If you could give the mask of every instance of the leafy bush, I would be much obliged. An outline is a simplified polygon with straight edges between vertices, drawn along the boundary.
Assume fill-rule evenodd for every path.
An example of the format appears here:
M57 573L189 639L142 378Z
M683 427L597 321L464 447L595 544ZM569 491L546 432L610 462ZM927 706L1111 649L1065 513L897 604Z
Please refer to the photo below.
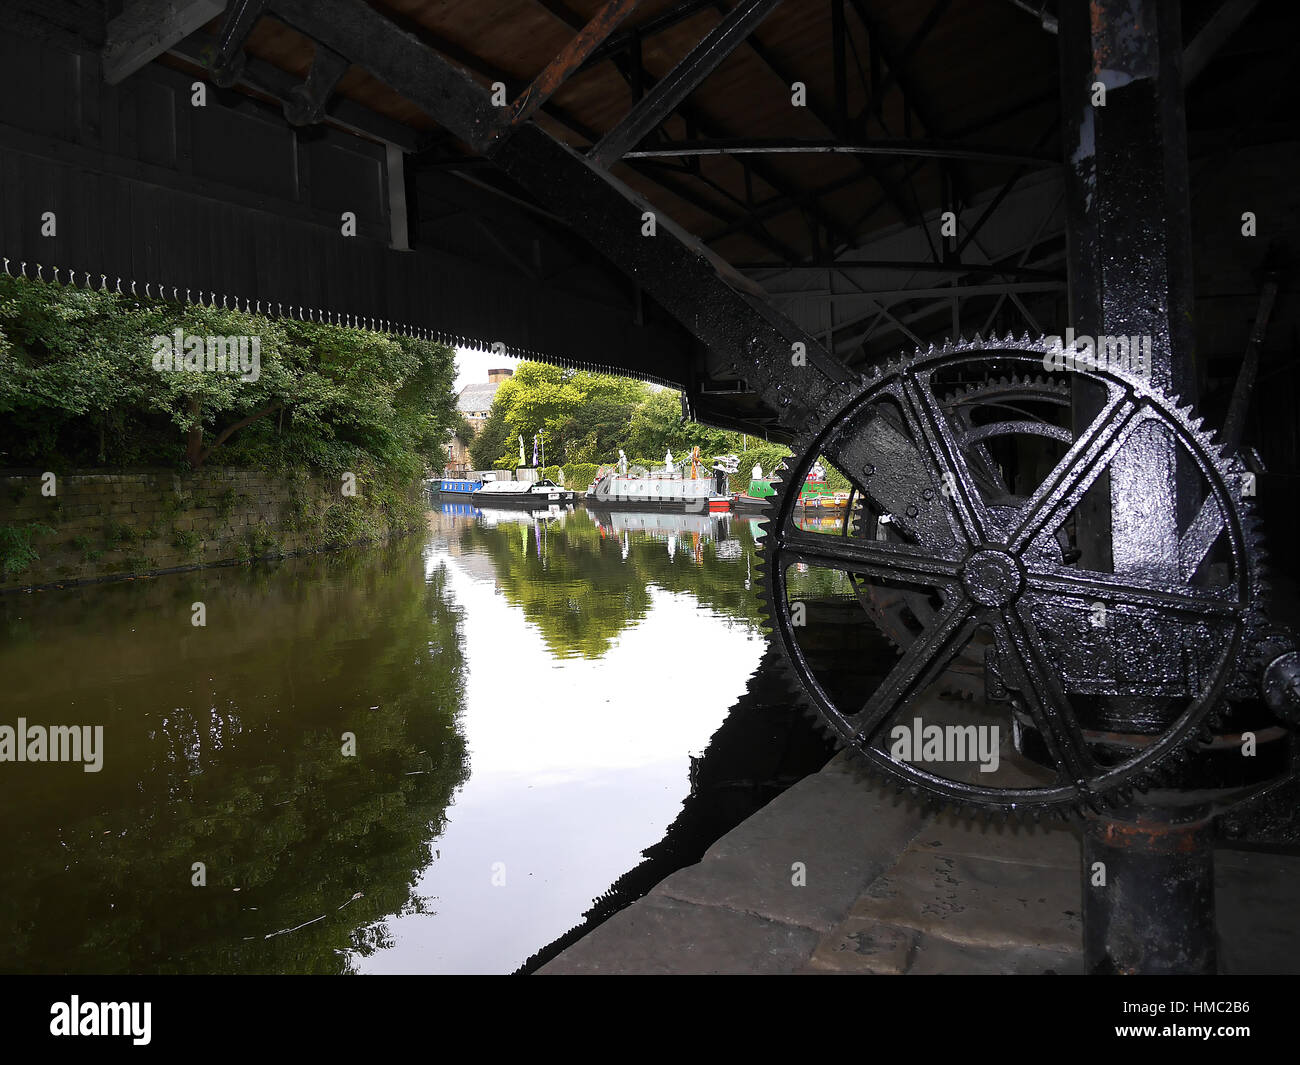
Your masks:
M0 465L118 466L144 464L199 467L217 454L224 465L272 468L310 467L330 472L354 469L365 459L412 481L445 461L445 442L454 420L453 349L427 341L332 325L278 319L231 309L176 304L0 275ZM160 342L178 331L189 337L244 337L257 339L259 372L253 381L233 372L158 370L153 361Z
M774 474L781 463L791 455L790 449L781 445L763 442L739 454L739 469L734 479L744 485L748 484L752 469L755 465L761 466L764 478L769 478Z
M584 491L591 487L599 466L594 463L569 463L562 466L557 465L544 467L540 472L540 476L558 482L558 471L563 470L565 487L577 491Z
M39 555L32 543L33 536L53 534L54 530L48 526L40 523L30 523L25 525L16 525L12 524L0 525L0 572L6 580L10 577L26 571L32 563L39 560Z

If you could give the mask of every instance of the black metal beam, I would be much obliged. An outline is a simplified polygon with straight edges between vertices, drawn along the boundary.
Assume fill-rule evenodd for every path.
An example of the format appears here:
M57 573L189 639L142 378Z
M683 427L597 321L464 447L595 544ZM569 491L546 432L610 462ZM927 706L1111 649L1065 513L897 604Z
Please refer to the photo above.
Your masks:
M266 11L266 0L230 0L218 35L217 52L211 63L213 81L220 87L229 88L238 80L247 59L243 51L243 47L254 25Z
M787 425L805 424L810 414L849 386L855 378L815 340L770 307L761 292L665 217L658 217L654 236L642 236L648 204L606 171L594 165L532 122L484 145L504 171L637 283L708 348L721 370L744 378ZM301 31L339 51L390 86L467 143L481 142L493 118L489 94L456 68L359 0L273 0L274 11ZM807 362L792 365L790 356L793 343L803 344Z
M819 205L820 196L811 196L793 189L780 173L760 158L742 155L736 159L742 168L747 188L752 188L752 177L758 177L773 189L786 202L795 206L784 209L807 209L828 232L836 235L842 242L848 239L844 225ZM730 131L718 125L687 100L677 107L677 112L689 129L694 128L702 135L718 141L735 140ZM730 225L726 234L748 230L753 224L754 218L744 217ZM641 77L647 90L655 85L657 80L647 71L643 71ZM625 61L620 65L631 87L635 81ZM760 213L754 217L760 221L783 212ZM626 160L626 164L644 172L636 162Z
M929 105L922 91L911 75L908 64L951 5L952 0L937 0L922 23L899 52L891 45L881 24L869 10L864 0L850 0L855 12L869 35L873 68L878 74L877 53L889 67L888 74L875 88L866 108L854 121L853 127L863 139L869 136L869 121L874 116L883 124L882 109L889 90L896 83L902 93L906 127L909 112L915 114L930 137L943 138L944 131L935 109ZM972 195L969 182L963 173L956 176L957 187L963 200L968 201Z
M723 228L704 235L702 239L705 244L712 244L744 229L753 220L765 220L793 210L801 210L815 203L821 198L831 193L869 180L871 175L860 171L816 188L799 193L782 193L756 205L743 217Z
M708 7L717 7L717 0L702 0L683 4L627 32L628 41L622 50L613 51L608 55L629 87L634 105L658 80L645 69L641 61L640 46L643 34L648 37ZM747 192L752 193L753 178L757 176L788 200L812 212L819 224L843 243L848 242L848 233L840 222L818 206L816 199L798 195L776 170L748 156L739 159ZM696 130L720 141L731 140L729 132L713 122L688 101L684 101L675 109L690 131ZM560 0L539 0L542 6L567 26L578 26L582 19ZM753 230L755 222L771 216L766 214L752 218L747 216L729 221L725 235ZM628 161L639 173L658 184L660 173ZM764 245L771 247L770 234L765 234ZM697 169L695 175L703 180Z
M101 54L104 80L111 85L118 84L220 13L224 5L222 0L131 0L107 26L107 39Z
M832 46L833 78L835 105L836 135L842 140L847 140L849 133L847 79L846 30L844 4L846 0L830 0L832 24Z
M435 33L389 12L389 17L397 26L460 66L489 80L502 82L514 93L523 87L506 72L480 59L472 53ZM600 139L599 133L587 127L565 110L548 101L541 110L592 145ZM669 17L683 13L685 17L713 4L714 0L683 6L645 23L641 30L647 33L660 31L673 23ZM727 131L711 123L687 103L677 109L687 121L696 123L701 131L720 138L728 137ZM750 169L779 192L786 193L788 188L777 173L763 164L745 162L746 172ZM570 27L581 20L558 0L545 0L545 8ZM675 183L671 188L659 179L663 172L630 163L646 179L680 197L684 186ZM614 51L610 55L630 85L634 86L637 77L625 60ZM736 231L753 231L754 219L740 219ZM839 224L823 212L819 216L825 225L834 226ZM657 82L647 71L643 73L645 85L650 88ZM769 236L759 240L772 251L775 247ZM435 165L446 166L453 165L449 160L436 160ZM585 67L597 56L594 52ZM634 87L634 99L639 98Z
M397 29L446 58L456 65L490 82L502 82L513 98L527 86L525 81L481 58L466 48L398 12L386 11L386 18ZM600 134L565 109L548 100L542 106L540 110L575 135L588 143L596 143Z
M426 135L353 101L340 98L327 103L325 120L348 132L374 140L393 144L408 152L417 152L429 147ZM259 95L269 97L284 106L299 83L294 76L262 60L248 59L237 83ZM206 67L216 50L217 37L198 30L172 46L167 53L195 66Z
M966 247L973 242L981 230L1018 183L1031 172L1028 166L1021 166L1012 174L986 206L975 223L967 228L964 235L954 250L954 257L959 258ZM1054 120L1035 143L1035 149L1045 143L1056 128L1057 124Z
M1016 260L1016 266L1022 266L1028 262L1039 245L1045 229L1050 221L1056 214L1064 195L1063 189L1047 213L1043 217L1036 228L1034 233ZM980 331L981 335L987 335L998 315L1004 302L1004 296L999 296L986 319L983 327Z
M738 138L727 140L699 140L628 152L624 159L692 157L716 155L843 154L966 160L1013 165L1034 168L1055 168L1061 166L1059 158L1043 153L1012 152L992 147L928 140L893 140L879 139L858 143L831 139Z
M890 70L862 112L855 120L855 125L866 135L868 122L873 117L879 118L888 90L896 83L903 94L905 102L917 116L930 134L939 136L941 124L927 106L918 102L921 96L919 88L911 77L908 64L951 5L952 0L937 0L921 24L899 52L888 40L880 21L871 13L864 0L850 0L857 16L869 33L873 51L877 49Z
M741 0L667 75L662 78L600 142L589 154L593 161L607 169L664 120L762 21L779 4L781 0Z
M758 242L788 263L797 263L805 257L799 250L773 236L762 223L778 211L767 214L754 211L744 202L702 174L690 174L658 164L653 160L632 159L624 161L648 181L693 207L724 223L720 231L725 235L748 233ZM425 158L420 161L423 169L440 169L463 173L476 170L496 170L494 164L486 157L461 155L433 159ZM738 215L727 211L695 189L687 178L693 178L739 207L743 213Z
M518 93L524 86L509 73L481 59L466 49L418 24L388 11L388 17L398 28L465 69L491 81L502 81L511 92ZM594 144L600 139L599 133L584 124L551 100L541 106L542 111L589 143ZM683 197L683 186L675 183L670 185L660 180L660 173L638 166L637 171L643 177L679 197ZM568 25L576 24L580 19L556 0L546 0L546 8ZM646 24L646 32L657 32L671 24L670 12ZM784 256L792 253L788 246L774 244L770 236L758 239L766 247ZM775 188L782 188L779 179L764 168L760 176ZM744 219L741 229L753 232L752 221ZM699 3L688 14L693 14L709 4ZM597 57L594 52L583 69ZM646 74L647 84L654 84L653 79ZM440 160L437 165L447 165L447 160ZM726 132L713 128L714 133ZM684 106L681 113L688 114Z
M1181 64L1180 5L1154 0L1068 0L1059 11L1059 28L1071 324L1081 335L1150 337L1149 384L1191 403L1196 397L1186 141ZM1207 822L1175 827L1175 818L1194 820L1190 810L1163 811L1148 796L1089 820L1084 830L1084 862L1105 861L1108 872L1105 890L1085 889L1083 912L1085 965L1090 972L1157 973L1214 973L1213 838ZM1180 517L1195 514L1200 474L1189 476L1171 432L1147 432L1117 453L1109 465L1109 501L1095 500L1077 511L1078 542L1083 566L1138 578L1179 572ZM1164 701L1124 698L1105 708L1119 734L1153 730L1181 712ZM1085 388L1075 387L1074 418L1077 430L1093 422L1099 401ZM1093 106L1093 82L1106 85L1105 106ZM1161 786L1178 788L1176 777Z
M637 167L637 172L646 175L658 185L685 202L730 226L738 226L737 232L743 231L787 262L798 262L803 258L798 250L786 243L778 240L762 225L762 220L746 216L739 218L721 209L706 198L701 196L684 181L661 171L651 176L642 167Z
M767 290L772 299L791 299L815 296L830 303L867 299L914 300L947 298L955 294L963 298L1004 295L1016 293L1040 293L1064 290L1066 282L1063 278L1056 281L1002 282L967 285L949 285L941 287L882 289L871 289L852 292L828 292L822 289ZM852 319L834 324L832 328L837 330L856 324Z
M644 42L713 6L715 0L687 0L638 25L616 34L592 54L583 65L583 69L587 69L630 49L638 42ZM539 0L551 11L561 6L556 0Z
M862 261L820 260L792 265L755 262L735 264L735 269L749 273L771 270L786 273L828 270L845 275L859 274L865 271L895 271L980 276L1013 276L1021 279L1064 282L1065 278L1061 274L1004 263L989 263L983 264L938 262L926 260L884 260Z
M1224 0L1206 24L1186 47L1183 60L1183 81L1185 86L1195 80L1257 5L1258 0Z

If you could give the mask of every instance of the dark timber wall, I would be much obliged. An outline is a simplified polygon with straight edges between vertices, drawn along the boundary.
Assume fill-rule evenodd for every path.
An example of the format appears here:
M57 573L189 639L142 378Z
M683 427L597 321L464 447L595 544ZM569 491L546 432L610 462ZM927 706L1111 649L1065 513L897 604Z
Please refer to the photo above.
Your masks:
M506 343L511 353L608 367L673 383L684 383L689 342L654 306L639 307L626 283L606 277L548 280L475 260L474 247L392 249L385 147L323 127L296 131L277 110L207 85L207 106L191 106L192 76L153 64L115 88L103 83L96 54L65 51L11 36L0 42L0 249L11 273L25 272L63 281L75 270L77 284L131 290L183 300L250 303L276 314L354 316L471 347ZM497 201L494 220L505 231L514 228L509 202ZM357 236L341 235L343 211L356 214ZM563 265L561 253L537 244L535 257ZM57 234L42 236L42 215L56 214ZM447 213L439 204L421 203L424 214Z

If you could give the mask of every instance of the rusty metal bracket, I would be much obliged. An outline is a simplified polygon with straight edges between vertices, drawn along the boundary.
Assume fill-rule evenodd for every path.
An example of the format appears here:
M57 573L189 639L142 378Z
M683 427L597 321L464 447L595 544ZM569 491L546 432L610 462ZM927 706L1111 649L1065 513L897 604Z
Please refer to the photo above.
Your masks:
M303 126L320 122L325 116L325 104L350 64L345 57L317 42L313 61L305 82L292 90L284 104L285 117L292 125Z
M501 132L505 132L527 121L533 114L571 76L579 71L590 56L633 11L641 0L610 0L565 46L537 76L507 107L501 118Z

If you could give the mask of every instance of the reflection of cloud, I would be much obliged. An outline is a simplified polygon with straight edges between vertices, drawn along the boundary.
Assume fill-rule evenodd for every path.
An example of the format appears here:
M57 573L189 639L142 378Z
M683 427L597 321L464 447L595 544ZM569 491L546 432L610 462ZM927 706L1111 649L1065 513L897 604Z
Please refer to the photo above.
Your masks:
M467 704L491 709L464 722L475 775L516 769L534 775L549 771L637 766L703 749L725 710L757 663L761 646L745 629L724 627L690 595L649 588L651 607L639 624L622 632L600 658L556 658L533 623L472 572L473 584L453 574L449 581L454 597L465 608L464 637L468 667ZM462 554L452 565L462 566L475 556Z
M497 574L496 566L491 558L485 554L473 552L448 558L452 569L462 571L476 581L491 583L495 585Z
M659 841L678 815L689 788L690 755L702 753L757 667L766 644L749 629L705 608L693 594L650 587L648 608L637 626L622 631L600 658L559 658L523 611L469 572L467 552L447 567L449 592L462 610L463 645L467 670L465 710L459 721L470 752L471 777L457 794L438 844L440 859L421 875L415 894L438 899L436 922L415 914L390 919L394 947L357 963L366 972L509 972L536 948L566 931L609 885L641 860L641 851ZM492 887L492 868L501 863L507 885ZM426 562L431 571L446 557L436 549Z
M692 514L669 511L658 512L598 511L594 515L601 523L618 534L628 531L637 532L655 539L663 539L684 534L695 534L710 539L722 539L726 536L729 515Z

